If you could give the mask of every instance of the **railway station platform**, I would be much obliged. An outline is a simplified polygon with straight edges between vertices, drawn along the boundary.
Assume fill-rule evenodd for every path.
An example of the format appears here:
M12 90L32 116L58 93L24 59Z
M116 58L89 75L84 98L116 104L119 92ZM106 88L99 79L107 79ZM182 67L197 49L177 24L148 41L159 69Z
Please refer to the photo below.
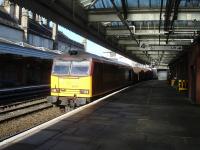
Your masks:
M53 150L112 150L110 149L119 150L200 150L200 108L194 105L190 104L190 101L171 87L167 85L166 81L159 81L153 80L151 81L146 81L138 84L124 91L110 97L74 115L46 128L41 131L29 136L23 140L14 142L13 145L3 148L7 150L16 150L27 149L31 150L35 149L40 150L48 149Z

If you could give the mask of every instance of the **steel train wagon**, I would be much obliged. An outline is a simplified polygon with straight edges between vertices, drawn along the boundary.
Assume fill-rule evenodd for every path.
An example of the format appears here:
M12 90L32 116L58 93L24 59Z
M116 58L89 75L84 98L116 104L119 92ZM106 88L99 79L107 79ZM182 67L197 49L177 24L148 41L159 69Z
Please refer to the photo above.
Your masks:
M51 76L51 96L47 98L51 103L55 103L59 105L68 106L72 107L76 105L79 106L91 101L96 97L98 97L110 92L128 85L133 83L133 75L134 73L132 67L122 63L113 61L109 59L101 57L91 54L84 52L74 52L70 54L64 54L54 59Z

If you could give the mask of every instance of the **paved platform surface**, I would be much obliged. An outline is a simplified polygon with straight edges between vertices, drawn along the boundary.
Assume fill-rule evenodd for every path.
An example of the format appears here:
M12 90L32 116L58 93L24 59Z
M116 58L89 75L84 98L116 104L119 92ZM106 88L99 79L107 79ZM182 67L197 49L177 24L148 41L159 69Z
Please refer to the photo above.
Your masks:
M170 87L164 81L148 81L111 97L109 99L83 111L52 126L32 136L6 148L6 150L20 150L24 149L29 150L47 150L45 149L53 150L200 150L200 107L195 106L190 104L187 98L177 93L176 90Z

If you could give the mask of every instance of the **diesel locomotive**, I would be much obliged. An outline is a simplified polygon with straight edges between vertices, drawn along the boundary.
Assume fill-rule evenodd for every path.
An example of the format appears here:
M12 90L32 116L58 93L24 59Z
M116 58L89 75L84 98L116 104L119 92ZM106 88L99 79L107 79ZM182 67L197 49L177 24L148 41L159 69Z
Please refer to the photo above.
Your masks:
M76 52L72 54L64 54L54 59L53 64L51 76L51 96L47 98L51 103L55 103L59 105L70 106L70 107L82 105L100 96L133 83L134 79L134 74L133 69L131 66L102 57L91 54L84 52Z

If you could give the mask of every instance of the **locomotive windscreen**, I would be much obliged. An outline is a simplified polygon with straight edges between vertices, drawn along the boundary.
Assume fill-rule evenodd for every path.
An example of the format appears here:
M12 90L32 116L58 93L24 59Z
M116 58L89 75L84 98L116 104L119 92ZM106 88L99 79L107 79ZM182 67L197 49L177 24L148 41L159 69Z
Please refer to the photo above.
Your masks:
M89 75L89 65L90 65L89 61L55 61L53 65L52 74L63 75L76 75L78 76Z
M53 74L65 75L69 75L70 67L71 62L63 62L65 61L61 62L57 61L59 62L54 62L52 73Z
M73 61L71 67L71 74L74 75L88 75L89 73L89 62L88 61L84 61L76 62Z

